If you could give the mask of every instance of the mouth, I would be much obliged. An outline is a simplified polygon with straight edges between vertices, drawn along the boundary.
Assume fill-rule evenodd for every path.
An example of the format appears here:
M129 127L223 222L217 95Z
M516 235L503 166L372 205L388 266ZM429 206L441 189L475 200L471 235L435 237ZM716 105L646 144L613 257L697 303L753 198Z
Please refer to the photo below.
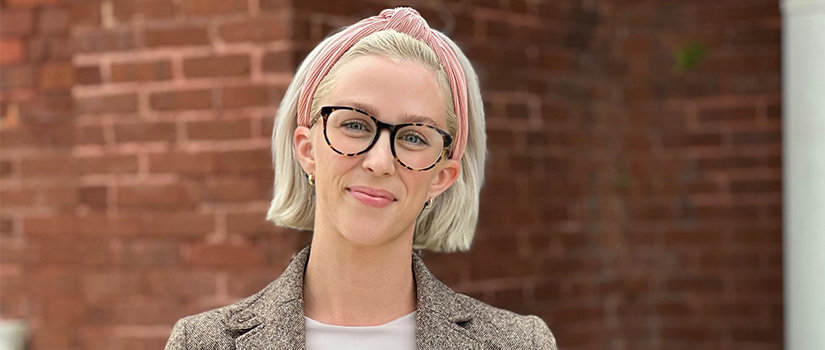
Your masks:
M368 187L356 186L345 188L353 197L362 203L377 208L383 208L398 200L390 192L378 189Z

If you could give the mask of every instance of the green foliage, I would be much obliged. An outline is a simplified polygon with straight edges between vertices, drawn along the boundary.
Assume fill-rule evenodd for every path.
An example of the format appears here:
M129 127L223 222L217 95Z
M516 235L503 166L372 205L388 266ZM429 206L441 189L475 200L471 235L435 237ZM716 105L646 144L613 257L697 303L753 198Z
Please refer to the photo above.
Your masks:
M708 50L705 45L697 42L692 42L677 48L674 54L675 58L675 70L680 73L695 69L695 68L707 54Z

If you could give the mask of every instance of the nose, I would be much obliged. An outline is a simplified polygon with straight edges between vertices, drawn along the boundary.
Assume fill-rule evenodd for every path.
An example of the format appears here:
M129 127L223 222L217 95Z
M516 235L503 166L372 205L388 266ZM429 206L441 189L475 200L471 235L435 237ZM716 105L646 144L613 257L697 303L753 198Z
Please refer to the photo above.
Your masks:
M393 154L392 156L390 141L391 143L389 130L381 130L378 139L371 149L365 153L365 157L362 163L362 165L365 169L378 175L393 175L395 168L395 160Z

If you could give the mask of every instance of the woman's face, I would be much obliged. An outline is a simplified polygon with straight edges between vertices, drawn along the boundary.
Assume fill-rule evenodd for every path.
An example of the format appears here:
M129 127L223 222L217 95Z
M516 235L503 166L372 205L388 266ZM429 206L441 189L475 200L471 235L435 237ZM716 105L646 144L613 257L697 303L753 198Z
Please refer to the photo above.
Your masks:
M408 170L395 160L391 151L390 130L383 129L377 142L368 152L348 158L333 151L325 141L323 133L323 119L319 118L311 129L299 126L295 132L294 145L299 162L307 173L315 175L316 207L315 229L340 233L343 238L360 245L378 245L405 240L411 242L416 219L426 201L439 195L453 183L459 174L460 164L457 160L443 159L433 168L423 171ZM430 119L429 124L447 131L447 124L443 98L434 74L422 64L411 61L395 61L379 56L363 56L352 59L338 68L337 79L331 92L321 100L321 105L363 106L366 111L382 122L393 124L409 122L407 115L423 116ZM375 196L380 191L386 191L383 195Z

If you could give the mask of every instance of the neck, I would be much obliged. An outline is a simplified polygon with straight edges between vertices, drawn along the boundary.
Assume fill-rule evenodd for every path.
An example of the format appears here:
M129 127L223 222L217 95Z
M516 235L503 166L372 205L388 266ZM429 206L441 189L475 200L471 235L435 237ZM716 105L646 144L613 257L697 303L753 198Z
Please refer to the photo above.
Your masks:
M398 239L379 245L359 245L345 239L343 235L331 229L316 225L316 229L313 235L309 259L305 270L303 291L305 315L319 322L336 325L355 326L367 326L383 324L415 311L417 307L416 292L412 268L412 232Z

